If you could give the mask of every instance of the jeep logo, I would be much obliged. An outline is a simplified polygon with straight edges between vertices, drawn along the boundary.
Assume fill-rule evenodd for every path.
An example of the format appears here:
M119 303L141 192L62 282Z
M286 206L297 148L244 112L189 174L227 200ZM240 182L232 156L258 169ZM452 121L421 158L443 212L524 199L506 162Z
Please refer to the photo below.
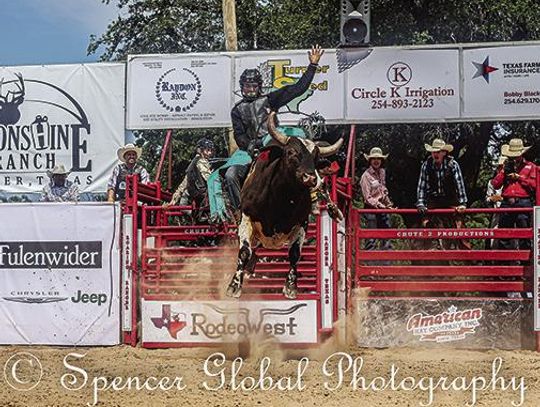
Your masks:
M71 298L72 302L77 303L81 302L82 303L86 304L87 303L97 304L99 306L106 303L107 299L107 295L103 293L98 293L100 294L94 293L88 294L86 293L82 293L81 290L78 290L75 296Z

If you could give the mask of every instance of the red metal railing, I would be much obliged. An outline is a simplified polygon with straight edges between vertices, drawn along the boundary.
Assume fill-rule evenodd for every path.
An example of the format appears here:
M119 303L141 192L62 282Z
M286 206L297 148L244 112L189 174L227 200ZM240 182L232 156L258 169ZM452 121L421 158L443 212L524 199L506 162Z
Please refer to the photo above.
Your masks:
M368 229L357 227L355 235L355 277L356 285L362 287L370 287L373 294L381 296L408 296L420 294L434 296L444 292L446 296L450 293L456 296L480 292L484 297L495 296L503 292L517 292L532 291L532 250L421 250L413 248L413 241L420 239L444 240L477 239L532 239L533 233L532 228L515 229L492 229L482 228L472 229L426 228L404 229ZM361 242L366 239L393 239L401 249L385 250L363 250ZM408 209L386 210L374 210L360 209L354 211L353 224L361 226L361 215L367 213L414 214L415 210ZM464 214L503 212L523 212L532 213L532 207L522 209L467 209ZM455 210L449 209L430 210L430 215L453 214Z
M179 207L143 206L143 221L142 234L143 242L141 266L142 271L141 290L142 297L149 300L198 299L222 299L225 286L235 270L238 247L235 225L175 225L174 222L183 222L190 207ZM286 248L279 250L258 249L257 254L259 261L255 269L255 276L245 280L242 298L273 299L283 299L282 290L286 275L289 271L288 252ZM299 291L299 300L320 298L317 282L319 270L316 242L318 228L316 224L310 224L298 269L301 275L298 281ZM149 219L156 219L155 225L150 223Z

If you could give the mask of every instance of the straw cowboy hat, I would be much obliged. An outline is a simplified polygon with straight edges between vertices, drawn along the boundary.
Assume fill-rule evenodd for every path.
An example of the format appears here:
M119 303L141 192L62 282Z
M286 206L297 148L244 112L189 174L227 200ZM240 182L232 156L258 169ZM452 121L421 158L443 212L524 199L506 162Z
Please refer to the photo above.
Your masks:
M375 147L371 149L369 155L364 153L364 156L367 161L374 158L385 159L388 157L388 154L385 155L383 154L381 149L377 147Z
M509 144L503 144L501 151L502 155L509 157L516 157L520 156L530 149L531 146L524 146L522 140L518 138L515 138L510 140Z
M52 170L47 171L47 174L49 178L51 178L55 175L65 175L65 176L69 175L71 171L66 170L65 166L62 164L58 164L60 165L56 165Z
M131 151L135 152L137 156L137 160L139 159L142 153L142 148L138 147L131 143L129 143L122 147L117 150L117 155L120 161L125 162L126 162L124 156L126 153Z
M453 151L453 146L449 144L446 144L445 140L439 139L434 139L431 145L427 144L425 144L425 149L429 152L433 152L446 151L449 153Z

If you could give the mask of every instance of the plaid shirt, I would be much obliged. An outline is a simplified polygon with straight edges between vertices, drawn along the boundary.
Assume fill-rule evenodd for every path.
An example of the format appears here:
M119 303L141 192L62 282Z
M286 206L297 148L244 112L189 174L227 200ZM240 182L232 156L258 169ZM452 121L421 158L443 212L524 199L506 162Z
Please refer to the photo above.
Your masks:
M431 157L422 164L422 165L417 188L417 207L426 206L426 201L428 197L443 197L448 195L447 191L444 190L444 179L446 171L449 169L451 172L457 187L457 194L459 205L466 205L468 200L465 187L463 176L459 165L455 159L445 157L440 167L435 166ZM436 190L431 190L431 184L429 178L429 173L435 174L436 180L435 184L437 185Z
M77 185L70 181L66 180L64 186L55 186L53 180L46 184L42 192L41 201L46 202L77 202L79 199L79 191Z

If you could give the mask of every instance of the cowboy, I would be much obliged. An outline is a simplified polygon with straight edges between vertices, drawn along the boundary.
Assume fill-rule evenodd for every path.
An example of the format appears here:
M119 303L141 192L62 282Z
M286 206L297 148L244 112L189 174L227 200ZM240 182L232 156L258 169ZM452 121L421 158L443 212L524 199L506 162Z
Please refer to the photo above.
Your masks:
M72 182L67 180L67 177L70 173L62 163L54 167L52 171L47 171L47 174L50 180L44 187L42 193L41 201L46 202L77 202L79 199L79 191L77 186Z
M107 185L108 202L121 201L125 199L126 181L126 176L135 174L139 175L139 181L143 183L149 182L149 175L145 168L138 164L137 163L142 153L142 149L130 143L122 147L117 150L118 159L123 162L115 167Z
M508 157L504 165L498 172L492 181L493 188L502 188L502 201L501 208L524 208L533 206L533 199L536 189L537 166L523 158L523 154L530 149L530 146L524 146L523 142L520 138L515 138L510 140L509 144L504 144L501 151L502 155ZM530 215L527 213L516 213L504 212L500 215L499 228L531 228L531 223ZM523 250L527 250L531 248L531 243L529 239L520 239L519 244L519 248ZM510 240L505 239L500 241L500 245L502 249L512 249L512 244Z
M278 110L306 92L313 79L320 59L324 52L317 44L308 54L310 64L300 79L295 83L276 90L267 94L262 93L263 78L257 69L248 69L243 72L240 78L240 86L243 99L235 105L231 112L231 117L235 140L240 150L247 152L248 156L245 163L230 165L225 172L225 177L232 206L237 210L240 206L240 190L249 170L251 160L263 146L263 137L268 134L267 125L268 112Z
M360 184L364 201L364 207L367 209L393 209L394 205L389 197L388 190L386 186L385 171L383 164L389 154L385 155L379 147L375 147L371 149L369 154L364 154L365 159L368 161L369 166L362 175L360 180ZM391 228L390 219L388 213L369 213L364 215L366 220L368 229L383 228ZM366 250L374 250L376 247L376 239L369 239L366 244ZM382 241L381 250L390 250L392 247L391 241L387 239Z
M450 154L453 150L453 146L440 139L434 139L431 145L425 143L425 149L431 154L422 165L417 187L417 210L423 217L422 222L423 228L430 224L435 227L451 227L462 228L464 223L461 214L465 211L467 203L467 195L463 176L459 164ZM426 216L429 209L451 208L455 208L457 214L450 217L446 216L436 217L430 220ZM458 243L462 248L470 249L470 242L460 239ZM426 240L424 243L431 245L432 242Z
M500 208L503 199L502 196L502 187L497 189L493 186L492 179L490 179L487 184L486 194L485 201L488 207L496 208ZM501 154L498 160L493 163L497 173L502 170L507 158ZM495 239L486 239L485 244L485 249L499 249L499 241ZM497 212L492 215L490 223L490 228L498 228L499 226L500 214Z
M197 142L196 154L186 169L186 174L184 178L173 195L171 200L163 206L177 205L178 201L180 206L187 206L194 202L197 207L200 207L207 195L207 181L212 171L211 165L209 160L213 157L215 149L213 141L206 138L203 138Z

